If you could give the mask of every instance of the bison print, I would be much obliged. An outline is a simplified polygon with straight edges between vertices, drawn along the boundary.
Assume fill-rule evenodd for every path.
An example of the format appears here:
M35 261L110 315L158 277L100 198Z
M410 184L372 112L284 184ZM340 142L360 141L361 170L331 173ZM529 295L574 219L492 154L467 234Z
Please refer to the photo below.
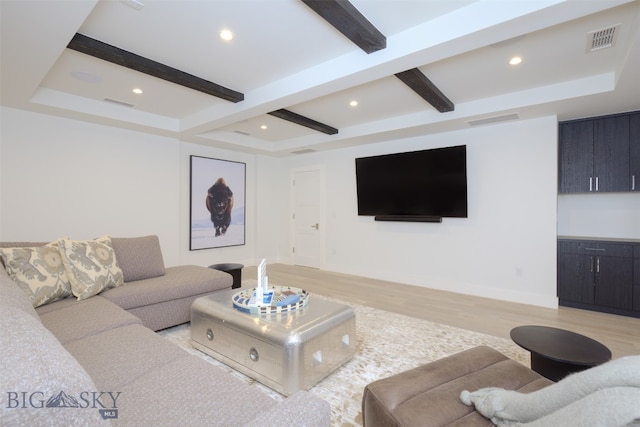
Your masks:
M206 200L206 206L211 215L211 219L215 232L215 236L219 236L225 234L231 222L231 213L233 206L233 194L231 190L226 184L224 178L219 178L214 185L209 188Z

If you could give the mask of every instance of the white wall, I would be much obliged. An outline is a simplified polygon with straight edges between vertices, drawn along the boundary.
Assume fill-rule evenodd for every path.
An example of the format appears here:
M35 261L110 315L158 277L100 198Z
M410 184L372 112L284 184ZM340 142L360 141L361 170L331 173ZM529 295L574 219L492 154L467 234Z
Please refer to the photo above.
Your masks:
M325 269L471 294L549 306L556 305L556 235L583 233L604 237L638 237L638 195L604 195L588 200L557 198L557 123L555 117L506 123L461 131L279 159L215 149L167 138L16 110L3 108L0 132L0 240L49 240L64 235L80 239L107 233L116 236L159 234L167 266L185 263L204 265L224 261L255 265L262 257L272 262L292 262L290 225L290 178L292 169L320 165L326 174L326 237ZM445 219L442 224L374 222L370 217L357 217L354 161L356 157L460 144L468 145L469 219ZM189 155L196 155L245 162L247 166L247 212L246 245L235 247L189 251ZM588 219L592 208L606 211L610 228L602 231L595 220Z
M255 258L255 251L256 181L254 156L185 143L179 140L6 108L2 108L2 125L0 131L0 241L26 240L47 241L66 235L75 239L93 238L106 233L116 237L155 234L159 236L166 265L189 264L206 265L219 262L237 262L252 264ZM192 154L247 163L247 207L246 245L189 252L189 158Z
M296 167L321 164L326 168L326 269L370 277L483 296L548 306L556 306L556 222L557 200L557 122L555 116L540 119L509 123L399 141L393 141L365 147L351 148L286 159L282 174ZM354 158L363 156L455 145L467 144L469 217L465 219L444 219L442 224L376 222L370 217L357 217Z
M612 193L590 194L560 195L558 199L558 236L571 236L640 239L640 192L634 193Z
M281 262L290 263L288 246L289 240L288 228L290 223L288 191L289 177L282 165L282 159L262 156L258 156L256 160L256 175L257 179L256 186L256 233L258 237L256 243L256 263L265 257L269 263Z

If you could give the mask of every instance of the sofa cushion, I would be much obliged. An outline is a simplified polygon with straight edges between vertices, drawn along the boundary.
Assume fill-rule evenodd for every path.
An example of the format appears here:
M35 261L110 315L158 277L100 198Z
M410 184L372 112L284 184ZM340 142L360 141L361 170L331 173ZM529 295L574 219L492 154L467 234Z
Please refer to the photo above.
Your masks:
M41 320L45 327L51 331L63 345L93 335L118 327L133 324L140 324L141 320L100 296L96 296L89 299L79 301L72 299L62 300L48 305L42 310L37 309Z
M107 390L121 390L123 386L132 382L144 375L150 370L159 368L169 363L188 356L187 352L141 325L128 325L112 329L66 344L65 348L82 364L99 388ZM137 357L144 354L143 358Z
M119 420L126 425L142 426L146 425L160 427L178 425L188 420L189 426L244 426L260 414L277 405L269 396L255 387L249 387L241 380L195 355L188 356L152 370L132 383L123 387L119 403ZM163 393L154 393L153 390L168 390ZM270 425L280 425L277 420L273 420ZM304 407L299 408L304 411Z
M65 269L57 243L53 242L43 246L0 248L0 254L8 274L28 296L33 306L37 307L71 295L71 287L67 273Z
M70 307L78 305L82 301L78 301L75 297L71 296L71 297L56 301L53 303L41 306L36 308L35 310L38 315L41 316L44 314L59 310L66 307Z
M58 240L63 262L68 275L73 294L80 300L96 295L106 289L119 286L124 283L122 271L118 265L110 237L106 235L94 240L76 241L65 237Z
M4 268L0 267L0 311L5 307L13 307L21 310L30 315L39 321L40 321L39 317L26 293L9 277Z
M112 237L111 242L117 258L118 264L122 270L125 282L129 282L161 276L165 274L165 267L158 237L154 235L140 237L124 238Z
M23 311L13 307L4 307L0 312L0 363L2 381L0 383L0 417L3 426L44 425L84 426L93 425L109 425L102 420L99 409L82 407L82 397L97 391L96 386L81 365L65 350L51 333L38 321ZM59 407L66 401L67 407ZM74 402L81 407L73 407ZM46 406L58 404L58 407ZM64 397L59 402L57 397Z
M232 287L232 277L226 273L200 266L187 265L166 268L166 275L149 279L138 280L133 284L129 284L106 291L101 296L128 310L133 308L142 307L192 296L210 293Z
M178 325L190 322L191 318L191 306L196 299L207 294L201 294L145 306L128 309L127 311L140 319L142 324L153 331L158 331Z

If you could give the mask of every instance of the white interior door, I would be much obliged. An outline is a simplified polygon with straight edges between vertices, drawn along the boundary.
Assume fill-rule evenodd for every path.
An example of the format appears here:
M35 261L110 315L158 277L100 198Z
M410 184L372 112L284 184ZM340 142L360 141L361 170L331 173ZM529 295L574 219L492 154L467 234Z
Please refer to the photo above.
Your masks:
M294 258L294 264L308 267L321 268L324 250L323 197L323 174L321 169L294 170L293 183L293 206L294 240L293 244Z

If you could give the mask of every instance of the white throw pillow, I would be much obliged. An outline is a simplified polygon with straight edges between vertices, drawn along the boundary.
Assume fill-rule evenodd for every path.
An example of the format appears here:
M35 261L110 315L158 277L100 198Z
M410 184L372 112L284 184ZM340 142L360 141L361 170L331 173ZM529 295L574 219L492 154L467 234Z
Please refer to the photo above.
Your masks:
M64 265L69 278L73 294L79 300L85 299L98 294L104 290L124 284L122 271L117 264L115 253L112 246L110 237L106 235L94 240L77 241L66 238L59 239L58 242Z

